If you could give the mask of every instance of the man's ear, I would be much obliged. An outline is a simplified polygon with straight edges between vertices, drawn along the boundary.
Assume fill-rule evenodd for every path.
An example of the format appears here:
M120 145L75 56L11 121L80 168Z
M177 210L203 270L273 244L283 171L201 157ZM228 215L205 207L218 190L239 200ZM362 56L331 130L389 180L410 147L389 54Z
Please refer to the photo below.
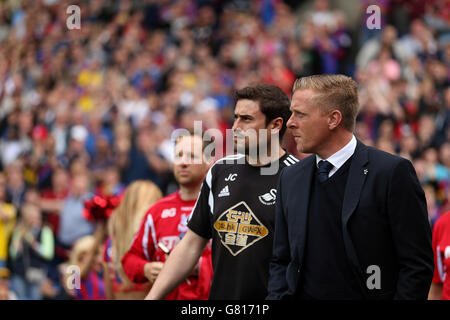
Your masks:
M328 125L330 130L333 130L339 126L342 121L342 114L339 110L335 109L330 112L328 118Z
M272 119L269 124L268 129L271 130L277 130L278 132L281 131L283 124L283 119L282 117L278 117L273 119Z

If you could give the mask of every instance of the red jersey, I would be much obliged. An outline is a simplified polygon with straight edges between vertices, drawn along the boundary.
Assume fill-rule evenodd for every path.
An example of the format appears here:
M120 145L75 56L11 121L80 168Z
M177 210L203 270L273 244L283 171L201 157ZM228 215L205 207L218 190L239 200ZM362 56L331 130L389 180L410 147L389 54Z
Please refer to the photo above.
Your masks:
M442 300L450 300L450 277L448 273L450 272L450 211L440 217L436 222L433 229L433 237L432 241L435 261L435 268L434 272L433 283L443 284Z
M123 257L121 261L126 274L132 282L139 283L148 281L144 274L144 265L150 261L158 261L165 262L167 256L157 244L161 242L171 251L188 230L187 223L188 218L195 205L196 200L188 201L182 200L178 191L161 199L154 204L152 206L146 214L139 230L134 239L130 249ZM197 276L190 276L172 292L164 299L171 300L187 300L206 299L208 298L212 276L211 248L209 244L205 249L198 263L199 268Z

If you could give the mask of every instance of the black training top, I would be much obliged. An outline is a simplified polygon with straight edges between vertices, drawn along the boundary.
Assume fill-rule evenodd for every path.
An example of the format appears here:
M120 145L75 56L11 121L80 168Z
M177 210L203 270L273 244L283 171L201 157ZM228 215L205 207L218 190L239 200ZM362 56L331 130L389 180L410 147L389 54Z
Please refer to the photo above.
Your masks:
M230 156L217 161L209 171L203 185L198 199L188 224L189 228L197 234L208 239L212 238L212 258L214 273L209 299L264 299L267 295L267 285L269 274L269 265L272 254L273 238L275 218L275 207L276 191L279 174L283 168L298 162L300 160L287 153L278 160L264 167L256 167L248 164L243 155Z

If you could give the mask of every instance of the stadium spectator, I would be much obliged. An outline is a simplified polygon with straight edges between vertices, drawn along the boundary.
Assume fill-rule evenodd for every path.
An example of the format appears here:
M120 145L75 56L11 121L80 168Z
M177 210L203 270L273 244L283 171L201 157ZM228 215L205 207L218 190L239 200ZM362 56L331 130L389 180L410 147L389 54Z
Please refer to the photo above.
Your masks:
M83 215L84 201L90 198L89 176L81 174L74 177L72 183L71 190L68 197L64 201L60 215L60 220L58 232L58 239L61 245L65 247L65 249L70 249L74 242L80 238L87 235L92 235L94 232L94 224L86 219Z
M149 283L139 284L135 284L130 281L124 272L120 261L132 244L135 235L139 229L146 213L153 203L162 197L162 193L154 183L143 180L137 180L128 186L123 196L119 205L114 211L108 222L108 232L109 238L105 241L104 260L107 264L104 280L108 299L131 299L142 300L145 296L149 289Z
M20 209L25 199L25 195L27 187L24 179L23 172L23 162L20 160L16 160L7 167L6 170L7 177L6 186L7 199L17 208Z
M103 270L102 265L102 257L100 248L98 245L98 238L92 235L86 235L76 240L70 253L70 258L67 264L64 264L62 268L66 272L63 272L63 283L65 291L76 300L105 300L106 298L104 281L102 275ZM79 279L73 277L79 276Z
M54 237L50 228L42 224L42 215L38 206L26 203L22 208L22 216L12 235L10 248L11 268L11 285L12 289L17 295L19 299L30 299L37 300L42 298L41 286L46 278L49 261L53 258L54 252Z
M0 282L0 286L4 287L8 287L8 280L10 275L10 271L7 266L8 254L8 246L11 235L13 231L16 220L17 215L17 211L15 207L10 203L6 202L6 180L2 172L0 172Z
M60 167L53 170L51 181L52 181L51 188L46 189L41 192L40 197L40 202L39 204L46 218L46 220L54 233L55 235L58 231L61 210L63 205L63 202L69 193L69 177L68 173L65 169Z

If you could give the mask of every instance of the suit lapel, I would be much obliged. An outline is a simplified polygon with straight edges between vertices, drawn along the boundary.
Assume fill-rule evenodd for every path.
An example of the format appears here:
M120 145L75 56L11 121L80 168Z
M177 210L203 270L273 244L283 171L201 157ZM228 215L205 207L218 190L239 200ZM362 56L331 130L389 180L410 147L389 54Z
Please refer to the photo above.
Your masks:
M361 192L368 173L368 169L366 167L368 160L367 147L358 140L357 144L350 167L349 172L346 188L344 195L342 213L342 220L343 226L346 225L349 219L353 213L359 201L360 195Z

